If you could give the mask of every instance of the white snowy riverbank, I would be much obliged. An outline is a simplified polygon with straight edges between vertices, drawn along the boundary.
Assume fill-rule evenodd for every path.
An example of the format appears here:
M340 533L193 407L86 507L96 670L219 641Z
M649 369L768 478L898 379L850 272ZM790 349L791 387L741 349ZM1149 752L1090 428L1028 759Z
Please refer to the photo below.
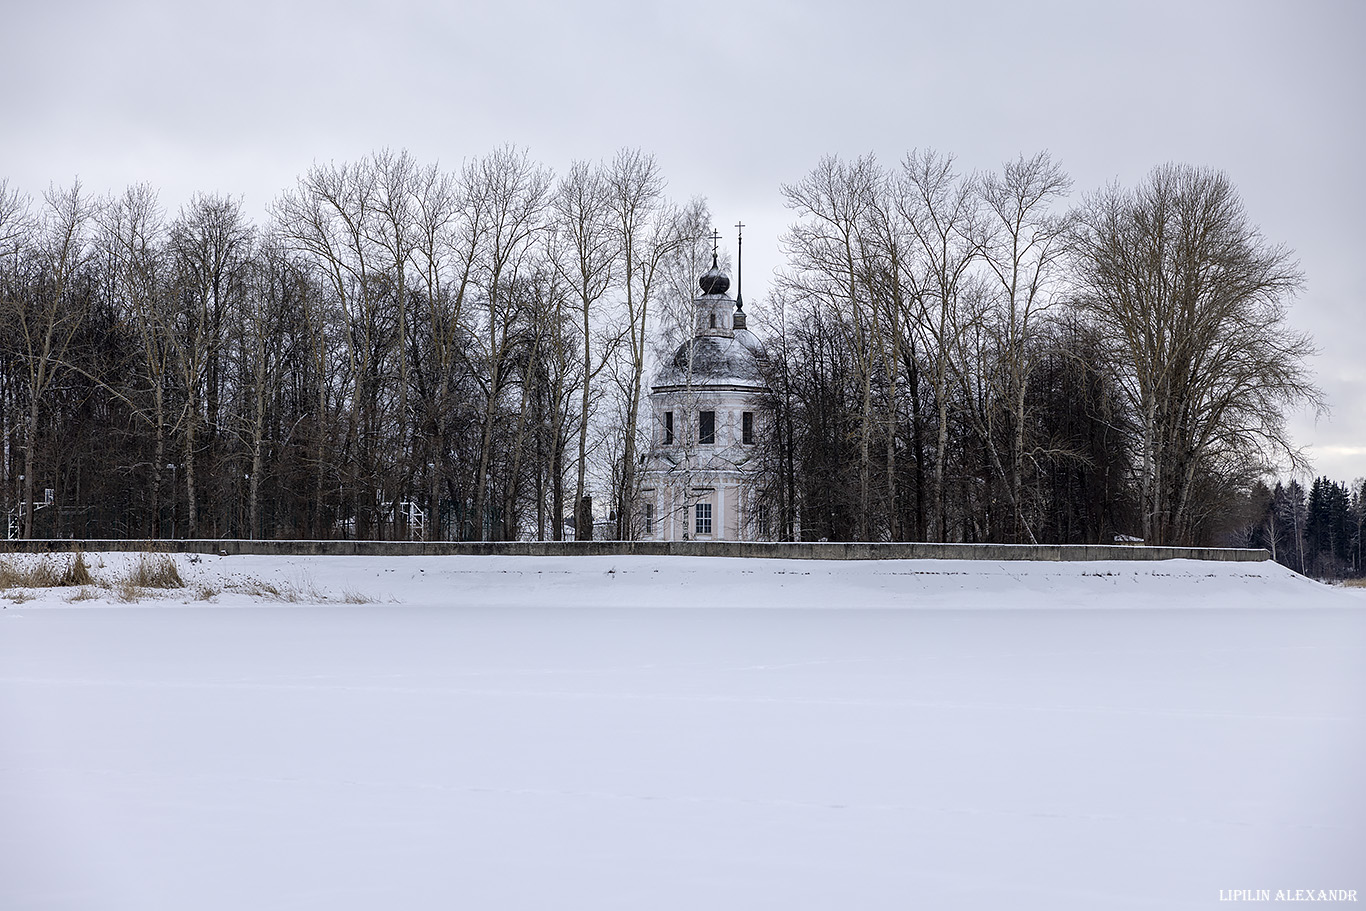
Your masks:
M1201 908L1218 906L1221 889L1366 889L1366 597L1312 583L1269 563L848 563L690 558L178 558L186 588L126 605L104 588L77 602L59 588L26 593L0 610L0 907L17 909L722 908ZM89 555L94 574L117 575L128 555Z
M137 604L196 603L236 607L276 602L303 603L369 602L469 606L624 607L1014 608L1291 607L1348 603L1355 592L1322 586L1270 562L1223 563L1191 560L1066 562L931 560L826 561L695 557L448 557L191 556L173 555L186 584L181 590L140 592ZM20 602L29 607L69 604L92 607L122 602L113 585L0 592L0 607ZM86 554L91 573L101 582L113 583L143 556L136 553ZM70 563L71 555L11 554L2 558L23 568L45 560L58 569Z

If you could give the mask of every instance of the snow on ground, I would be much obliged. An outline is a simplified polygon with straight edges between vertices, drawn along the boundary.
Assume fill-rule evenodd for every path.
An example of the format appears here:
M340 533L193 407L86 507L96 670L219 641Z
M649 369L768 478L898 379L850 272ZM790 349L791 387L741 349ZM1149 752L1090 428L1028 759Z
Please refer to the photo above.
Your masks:
M0 909L853 908L1213 908L1233 889L1366 890L1366 603L1362 592L1323 587L1268 563L1106 563L832 562L682 558L179 558L187 588L123 603L115 590L0 592ZM95 576L112 580L135 555L87 555Z

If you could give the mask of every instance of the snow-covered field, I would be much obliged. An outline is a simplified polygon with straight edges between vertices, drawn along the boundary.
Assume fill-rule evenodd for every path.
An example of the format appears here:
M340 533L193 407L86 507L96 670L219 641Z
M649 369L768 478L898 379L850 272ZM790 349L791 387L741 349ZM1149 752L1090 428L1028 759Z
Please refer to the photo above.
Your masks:
M686 909L739 908L932 909L1209 908L1235 890L1355 890L1366 901L1366 590L1329 589L1267 563L1124 563L818 562L691 558L177 558L188 587L123 603L117 589L0 591L0 909ZM90 555L95 576L111 581L132 557Z

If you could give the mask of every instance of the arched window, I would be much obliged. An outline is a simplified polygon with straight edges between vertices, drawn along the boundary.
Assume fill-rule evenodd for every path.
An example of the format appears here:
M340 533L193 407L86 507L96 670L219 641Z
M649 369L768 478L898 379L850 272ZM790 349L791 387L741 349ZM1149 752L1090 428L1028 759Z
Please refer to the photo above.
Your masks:
M714 329L716 328L716 316L713 312L709 317L709 328Z

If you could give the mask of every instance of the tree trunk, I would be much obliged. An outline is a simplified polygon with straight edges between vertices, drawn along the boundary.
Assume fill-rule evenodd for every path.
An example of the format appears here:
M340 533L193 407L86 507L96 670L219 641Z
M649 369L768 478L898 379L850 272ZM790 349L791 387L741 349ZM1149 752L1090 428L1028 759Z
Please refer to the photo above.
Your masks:
M640 354L635 359L629 396L628 416L624 449L624 466L620 495L618 499L619 507L617 533L620 540L633 540L634 534L632 510L634 506L636 470L636 437L644 363L642 337ZM719 521L724 521L724 517L719 517ZM642 324L645 319L642 312Z
M23 487L23 498L21 505L24 514L23 537L30 540L33 536L34 488L34 474L36 463L34 448L36 443L39 414L39 401L35 395L30 402L28 425L26 429L25 464Z
M590 401L591 361L591 338L588 306L585 302L583 313L584 374L579 425L577 464L577 475L575 491L575 540L592 540L592 514L585 515L586 456Z
M187 414L185 453L185 468L187 499L187 525L185 537L193 539L198 537L198 515L196 497L195 450L196 440L196 424L197 404L192 397Z
M160 513L161 503L162 471L165 464L166 450L163 392L159 384L154 395L155 413L154 479L152 500L153 530L152 538L162 538L162 526ZM174 490L172 501L174 504Z
M489 466L491 461L496 413L497 398L500 391L501 375L499 365L496 360L492 366L488 399L486 405L480 443L480 457L476 473L473 508L473 521L478 524L474 540L485 541L485 531L484 512L487 505L487 494Z

